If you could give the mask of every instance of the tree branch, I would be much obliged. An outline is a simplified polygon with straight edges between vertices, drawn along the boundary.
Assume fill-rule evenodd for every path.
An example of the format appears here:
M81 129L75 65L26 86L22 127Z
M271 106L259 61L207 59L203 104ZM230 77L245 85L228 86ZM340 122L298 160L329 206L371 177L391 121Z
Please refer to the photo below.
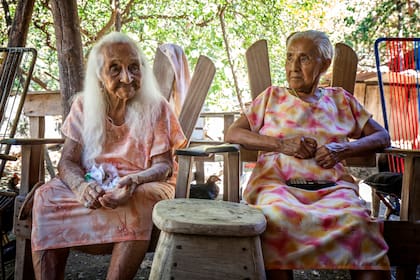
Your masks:
M233 63L231 57L230 53L230 49L226 31L224 18L224 14L226 7L226 5L223 6L219 6L219 13L218 11L220 23L221 26L224 43L230 69L231 70L235 88L236 93L241 110L244 111L244 106L236 75Z

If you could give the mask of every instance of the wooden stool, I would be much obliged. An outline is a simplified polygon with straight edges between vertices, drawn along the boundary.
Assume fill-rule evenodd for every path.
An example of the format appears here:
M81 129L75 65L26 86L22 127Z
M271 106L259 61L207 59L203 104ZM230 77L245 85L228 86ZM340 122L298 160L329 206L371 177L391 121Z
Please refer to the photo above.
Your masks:
M161 231L150 274L150 280L159 279L183 280L206 279L266 279L259 235L265 230L266 222L264 215L258 210L243 204L221 201L197 199L175 199L161 201L155 205L153 212L153 220L155 224Z

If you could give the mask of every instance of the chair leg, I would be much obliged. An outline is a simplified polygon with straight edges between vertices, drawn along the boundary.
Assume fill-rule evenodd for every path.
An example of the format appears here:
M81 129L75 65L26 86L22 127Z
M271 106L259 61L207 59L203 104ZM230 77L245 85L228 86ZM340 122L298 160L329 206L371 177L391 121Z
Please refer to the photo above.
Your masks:
M390 218L391 214L399 215L399 207L396 207L393 201L391 200L395 199L399 199L391 195L384 195L378 192L379 193L377 193L380 198L381 201L385 204L386 208L385 217L387 221Z
M205 178L204 161L202 160L195 160L195 164L196 170L194 174L194 179L195 179L197 183L201 183L201 184L205 182Z
M397 266L396 271L396 279L399 280L411 280L409 279L415 280L416 278L417 265L412 265L410 266Z
M378 217L379 215L380 203L380 199L377 194L376 190L373 188L371 188L371 192L372 202L371 206L372 216L374 217Z
M387 206L385 213L385 219L388 220L389 220L390 217L393 212L393 210L388 207Z
M386 206L385 217L388 220L391 214L395 214L396 210L394 206L391 202L388 196L383 194L380 192L373 189L372 190L372 214L374 217L378 217L379 215L380 202L381 202Z
M6 279L5 272L4 253L3 255L4 252L3 233L4 232L0 231L1 236L0 243L0 256L1 272L2 280L4 280ZM1 220L0 222L0 229L1 227Z
M16 236L16 249L15 270L14 279L17 280L34 279L34 273L32 261L31 248L31 241L23 237Z

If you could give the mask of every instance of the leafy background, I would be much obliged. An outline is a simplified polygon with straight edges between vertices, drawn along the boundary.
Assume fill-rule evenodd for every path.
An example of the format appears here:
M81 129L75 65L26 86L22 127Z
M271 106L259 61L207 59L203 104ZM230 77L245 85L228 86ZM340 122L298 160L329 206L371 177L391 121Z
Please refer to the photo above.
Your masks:
M246 48L260 38L268 39L273 83L281 85L285 83L284 70L285 39L291 32L307 29L318 29L326 32L333 43L344 42L353 47L358 54L360 71L372 71L374 66L373 43L377 37L406 36L420 36L420 0L376 0L372 1L356 0L296 0L292 1L278 0L164 0L152 1L130 0L113 1L107 0L77 0L84 54L86 56L94 42L103 35L115 29L115 13L118 8L121 15L121 31L128 33L139 43L151 62L158 45L162 43L175 43L183 47L188 59L191 73L200 54L210 57L218 68L204 109L208 111L226 111L239 110L244 102L249 101L250 97L244 56ZM32 85L34 90L58 90L59 84L58 69L53 20L48 0L41 0L36 2L27 42L27 46L38 48L39 55ZM12 19L17 1L3 0L0 15L0 45L7 45L7 31Z

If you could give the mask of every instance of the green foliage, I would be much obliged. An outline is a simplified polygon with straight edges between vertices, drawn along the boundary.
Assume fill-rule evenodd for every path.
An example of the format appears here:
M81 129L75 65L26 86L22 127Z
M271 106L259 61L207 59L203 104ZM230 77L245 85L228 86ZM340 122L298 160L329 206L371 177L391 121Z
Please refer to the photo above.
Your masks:
M209 56L215 63L217 71L209 96L206 101L207 111L230 111L234 108L239 109L238 94L246 101L250 99L244 54L247 47L257 40L263 38L268 39L269 45L273 83L281 85L285 83L284 65L285 39L292 31L307 29L319 29L328 33L333 43L343 41L355 48L361 59L361 65L372 65L372 45L375 37L392 35L409 36L418 35L419 25L419 1L410 1L413 7L408 7L408 1L385 0L380 1L344 0L339 1L315 0L298 0L294 1L276 0L160 0L152 1L130 0L120 0L120 8L122 15L122 31L129 34L138 41L151 62L157 46L162 43L175 43L183 47L188 58L191 72L200 54ZM35 76L44 83L40 85L32 84L36 89L57 89L59 80L53 21L51 12L47 0L36 1L27 45L37 47L39 55ZM112 7L109 0L77 0L84 53L87 55L93 43L101 36L114 28ZM4 16L0 13L0 41L4 46L7 41L7 28ZM10 3L10 9L13 14L16 4ZM418 12L411 13L411 8Z
M419 12L420 6L420 1L394 0L378 0L371 3L371 9L368 10L364 18L359 21L354 17L361 10L351 6L349 10L352 14L344 19L346 26L354 27L353 31L345 36L346 42L352 42L352 45L358 53L361 61L360 65L370 68L374 67L373 47L375 39L381 37L416 37L420 36L420 16Z

